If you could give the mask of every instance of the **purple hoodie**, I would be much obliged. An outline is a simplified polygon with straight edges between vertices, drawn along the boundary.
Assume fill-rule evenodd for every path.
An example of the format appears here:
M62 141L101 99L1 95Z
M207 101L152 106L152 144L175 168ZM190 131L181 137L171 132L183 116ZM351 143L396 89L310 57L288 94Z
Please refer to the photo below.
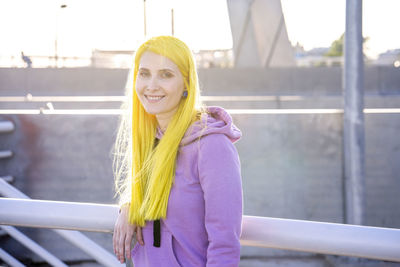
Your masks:
M240 259L240 240L242 216L242 193L239 157L233 143L241 137L241 131L233 124L231 116L223 109L218 107L208 107L208 115L204 114L200 121L195 122L188 130L181 143L177 159L175 181L170 193L166 219L161 220L161 247L153 247L153 223L148 221L143 229L144 247L136 243L131 252L134 266L139 267L165 267L238 266ZM160 130L157 135L159 139L163 136Z

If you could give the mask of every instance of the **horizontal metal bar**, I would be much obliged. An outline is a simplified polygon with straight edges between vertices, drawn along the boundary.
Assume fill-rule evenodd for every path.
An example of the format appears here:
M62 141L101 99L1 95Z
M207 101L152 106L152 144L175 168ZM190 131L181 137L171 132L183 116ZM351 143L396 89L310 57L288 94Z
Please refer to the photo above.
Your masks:
M124 111L120 109L0 109L0 114L12 114L16 115L20 114L29 115L37 115L41 114L50 115L120 115L124 113ZM342 114L344 109L226 109L231 114L240 115L244 115L248 114L253 115L265 115L288 114ZM400 108L366 108L363 113L370 114L395 114L400 113Z
M243 229L240 243L245 246L256 246L326 254L361 257L382 260L400 262L400 230L396 229L317 222L285 219L263 217L243 216ZM20 226L82 230L83 231L112 232L118 213L118 205L112 205L36 200L27 200L0 198L0 224L16 225Z
M231 114L240 115L249 114L253 115L284 114L339 114L343 113L343 109L227 109L227 112Z
M0 97L0 102L122 102L127 98L124 96L37 96L27 95L25 96L4 96Z
M0 133L3 133L12 132L15 128L14 124L10 121L0 121ZM1 115L1 110L0 113Z
M324 254L332 254L336 255L360 257L374 259L400 262L400 229L383 228L343 224L329 223L299 220L293 220L276 218L245 216L243 224L243 233L241 237L242 245L252 246L267 247L279 249L284 249Z
M42 108L44 109L0 109L0 114L9 115L13 114L14 115L37 115L41 114L50 115L118 115L123 114L123 110L117 109L46 109Z
M16 259L1 248L0 249L0 260L1 258L4 262L13 267L25 267L25 265L24 265Z
M23 245L38 255L47 262L51 264L52 266L61 267L69 267L52 254L25 235L14 227L10 226L2 226L0 227L4 230L11 236L18 241Z
M232 96L224 95L222 96L200 96L201 100L207 102L216 102L214 101L223 102L231 101L238 102L256 102L279 101L300 101L305 100L327 98L331 99L333 98L342 99L342 95L273 95L254 95ZM0 102L122 102L126 100L126 96L37 96L27 95L25 96L0 96ZM381 95L365 95L366 98L377 97L400 97L400 95Z
M362 111L364 111L364 113L374 113L378 114L380 113L384 114L393 113L400 113L400 108L366 108Z
M28 227L50 228L72 230L103 232L111 233L113 229L115 221L117 217L119 209L116 205L95 204L71 202L50 201L26 199L4 198L0 198L0 224Z
M36 96L29 95L25 96L6 96L0 97L0 102L121 102L126 100L126 96ZM201 100L206 102L211 101L252 101L258 102L261 101L297 101L302 100L307 98L303 96L288 96L262 95L260 96L201 96ZM338 96L339 98L342 96Z
M13 154L12 151L6 150L4 151L0 151L0 159L3 159L12 157Z
M233 101L242 102L254 102L275 101L298 101L303 100L308 98L304 96L277 96L273 95L267 96L263 95L265 96L203 96L202 95L201 100L207 102L214 102L216 101L221 102L225 102L225 101L229 102Z

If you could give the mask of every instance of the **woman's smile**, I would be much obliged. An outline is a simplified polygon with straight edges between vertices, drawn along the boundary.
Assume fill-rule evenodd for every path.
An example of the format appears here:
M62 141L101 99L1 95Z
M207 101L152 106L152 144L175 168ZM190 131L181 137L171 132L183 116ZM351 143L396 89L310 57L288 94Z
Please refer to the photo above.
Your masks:
M148 102L153 103L157 103L161 101L165 96L160 96L150 95L146 95L145 93L145 98L146 98Z

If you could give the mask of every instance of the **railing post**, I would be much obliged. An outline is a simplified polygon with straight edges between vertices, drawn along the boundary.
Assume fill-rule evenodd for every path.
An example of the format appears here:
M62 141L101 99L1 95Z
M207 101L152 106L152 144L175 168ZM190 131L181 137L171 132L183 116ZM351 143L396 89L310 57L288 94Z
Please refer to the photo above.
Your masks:
M345 58L344 63L343 79L344 89L344 115L343 130L344 172L345 194L345 223L362 225L364 221L364 208L365 204L364 195L365 190L364 151L364 128L363 105L363 57L362 16L362 0L346 0L346 25L344 49L344 54Z
M68 267L67 265L60 260L55 256L39 245L32 240L14 227L10 226L1 226L1 228L5 230L8 234L21 243L26 247L38 255L48 263L55 267Z
M16 259L1 248L0 249L0 259L4 260L3 261L11 266L16 267L27 267L24 265Z

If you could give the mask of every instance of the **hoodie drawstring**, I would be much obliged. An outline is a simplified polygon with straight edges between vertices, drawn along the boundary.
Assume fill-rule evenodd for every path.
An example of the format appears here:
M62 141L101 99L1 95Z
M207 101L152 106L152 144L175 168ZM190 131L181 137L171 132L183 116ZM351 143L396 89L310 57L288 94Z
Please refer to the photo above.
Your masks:
M160 247L161 235L160 233L161 229L160 220L154 220L153 223L153 246L156 247Z

